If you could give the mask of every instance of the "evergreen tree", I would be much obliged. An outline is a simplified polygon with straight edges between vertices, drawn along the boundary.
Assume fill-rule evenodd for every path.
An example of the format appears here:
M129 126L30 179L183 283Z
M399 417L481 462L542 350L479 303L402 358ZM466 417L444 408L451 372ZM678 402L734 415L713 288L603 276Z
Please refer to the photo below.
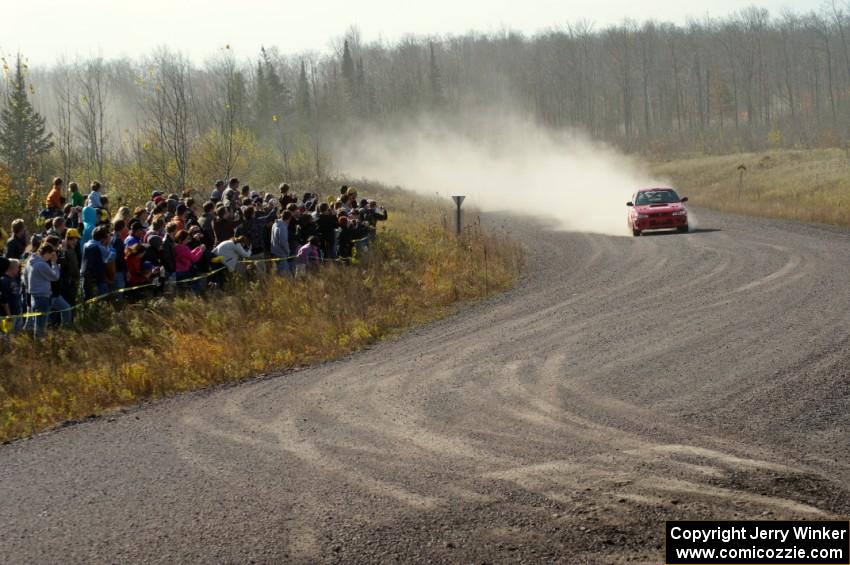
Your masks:
M342 61L342 73L348 87L353 94L356 78L355 64L350 49L348 40L345 40Z
M253 119L255 131L262 135L267 128L267 123L271 118L272 113L268 85L265 74L263 61L258 61L257 66L255 82L255 98L253 106Z
M430 42L430 78L432 103L435 107L441 105L443 100L443 92L441 74L436 59L434 46L433 42Z
M0 156L6 163L16 186L22 187L29 176L36 176L40 159L44 155L53 147L51 135L46 129L45 118L35 111L28 98L25 76L25 66L20 55L18 53L14 75L8 88L4 106L0 112Z
M270 136L279 129L275 126L290 112L290 93L284 84L269 54L265 49L261 47L261 57L257 65L254 110L253 115L255 131L261 136Z
M358 60L356 82L356 92L359 94L356 101L357 105L357 110L361 116L367 116L370 112L370 97L367 88L364 64L361 56Z
M289 101L289 92L282 80L271 58L265 48L261 48L262 60L269 99L270 107L274 114L282 114L286 112Z
M297 110L302 120L308 121L312 114L312 107L310 85L307 75L304 61L302 59L296 93Z

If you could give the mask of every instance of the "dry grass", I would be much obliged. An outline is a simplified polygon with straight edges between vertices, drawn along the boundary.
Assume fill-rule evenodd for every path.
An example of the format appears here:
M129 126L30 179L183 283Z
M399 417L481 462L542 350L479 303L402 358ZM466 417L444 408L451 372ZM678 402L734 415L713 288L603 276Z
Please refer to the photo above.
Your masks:
M769 217L838 225L850 227L850 158L844 151L832 149L803 151L775 151L724 156L714 156L675 160L652 164L653 173L669 178L682 194L689 196L695 204L723 211ZM745 166L742 190L739 195L739 165Z
M240 287L204 300L188 296L120 309L105 306L90 315L86 323L99 329L93 332L54 332L38 343L23 335L0 345L0 439L5 440L26 436L62 421L100 413L115 407L248 377L259 372L304 365L340 357L397 331L446 314L457 301L477 298L509 287L518 271L519 254L514 244L485 236L474 228L458 241L445 226L446 209L431 201L400 191L384 191L378 196L390 204L391 218L373 249L355 265L342 266L330 265L312 277L294 281L271 277L243 283ZM488 261L486 279L483 264L485 247Z

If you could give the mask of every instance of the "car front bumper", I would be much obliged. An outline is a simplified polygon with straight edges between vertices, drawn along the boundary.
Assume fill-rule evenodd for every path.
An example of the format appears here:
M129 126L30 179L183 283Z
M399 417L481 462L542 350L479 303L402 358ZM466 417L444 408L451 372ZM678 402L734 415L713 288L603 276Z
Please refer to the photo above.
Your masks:
M668 216L653 218L635 219L633 222L634 229L641 231L659 229L671 229L688 226L688 217L686 216Z

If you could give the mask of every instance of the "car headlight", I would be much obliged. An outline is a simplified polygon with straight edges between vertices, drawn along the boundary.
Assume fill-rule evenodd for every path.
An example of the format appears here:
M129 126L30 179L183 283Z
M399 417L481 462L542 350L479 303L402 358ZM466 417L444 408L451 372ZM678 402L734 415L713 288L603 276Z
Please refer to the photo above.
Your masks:
M683 216L687 215L687 211L683 210L679 211L676 211L672 212L672 215L675 216Z
M637 214L637 219L645 219L649 217L648 214L639 214L641 213Z

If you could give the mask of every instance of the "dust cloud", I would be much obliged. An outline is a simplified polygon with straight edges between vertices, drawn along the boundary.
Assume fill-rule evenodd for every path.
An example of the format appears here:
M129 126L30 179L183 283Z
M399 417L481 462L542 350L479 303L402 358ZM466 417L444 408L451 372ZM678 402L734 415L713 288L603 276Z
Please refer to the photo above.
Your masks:
M422 118L400 125L379 127L365 126L358 128L357 134L333 148L336 167L349 178L362 178L403 187L430 195L462 194L468 196L464 206L473 206L485 211L513 211L552 219L557 229L627 236L625 204L637 188L664 185L663 179L654 179L640 163L578 132L563 133L549 131L525 119L512 116L488 114L460 120Z

